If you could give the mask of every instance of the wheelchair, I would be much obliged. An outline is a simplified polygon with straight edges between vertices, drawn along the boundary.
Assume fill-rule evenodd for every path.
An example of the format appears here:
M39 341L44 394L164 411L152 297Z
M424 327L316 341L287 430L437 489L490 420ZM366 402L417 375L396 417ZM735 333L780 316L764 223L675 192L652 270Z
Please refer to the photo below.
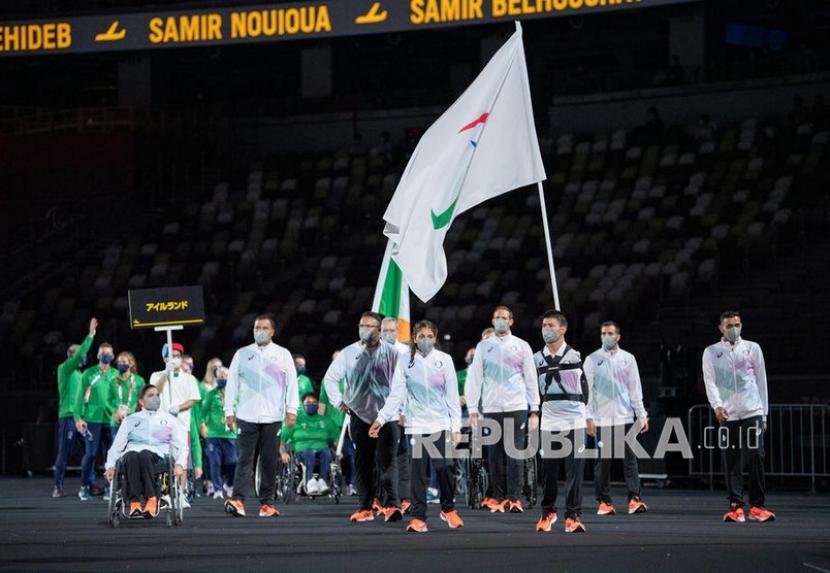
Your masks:
M469 508L474 509L481 509L481 503L484 499L489 485L489 474L486 459L467 456L462 461L457 470L457 478L456 495L460 498L465 499ZM523 461L522 480L522 494L526 503L526 508L533 508L538 501L539 487L539 467L537 456L535 455ZM463 426L462 433L471 436L471 429ZM465 449L464 445L459 449Z
M300 495L304 495L311 499L315 499L319 497L327 497L333 500L335 504L339 504L345 488L345 482L340 464L335 451L331 451L331 461L329 465L329 474L326 483L328 490L326 493L307 494L306 487L308 479L308 470L303 463L299 461L292 451L291 454L291 463L296 465L297 469L295 475L295 492Z
M293 502L295 498L295 492L298 481L298 464L292 455L288 463L283 463L279 458L277 462L277 470L275 482L275 501L285 504L289 504ZM257 460L254 475L254 486L256 495L260 496L261 481L262 471L259 456Z
M174 525L179 526L183 521L183 511L182 498L184 494L174 474L175 461L172 456L168 455L158 461L155 468L156 488L159 493L159 515L164 513L165 526L170 527ZM111 489L111 495L108 504L108 523L114 528L118 528L122 520L132 520L145 519L144 515L133 517L129 515L129 502L126 489L127 481L122 459L119 459L116 463Z

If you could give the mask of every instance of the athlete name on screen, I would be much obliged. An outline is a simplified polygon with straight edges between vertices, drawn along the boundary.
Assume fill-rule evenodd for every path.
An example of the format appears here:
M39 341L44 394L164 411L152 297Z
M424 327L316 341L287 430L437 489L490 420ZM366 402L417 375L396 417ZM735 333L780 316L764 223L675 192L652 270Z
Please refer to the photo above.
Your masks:
M19 52L69 49L72 43L71 24L63 22L49 22L45 23L18 25L0 25L0 52Z
M231 39L236 39L330 32L332 28L328 7L324 5L313 5L277 9L242 11L231 12L229 26L220 13L194 14L152 18L149 23L149 42L156 44L199 42L222 40L225 34Z

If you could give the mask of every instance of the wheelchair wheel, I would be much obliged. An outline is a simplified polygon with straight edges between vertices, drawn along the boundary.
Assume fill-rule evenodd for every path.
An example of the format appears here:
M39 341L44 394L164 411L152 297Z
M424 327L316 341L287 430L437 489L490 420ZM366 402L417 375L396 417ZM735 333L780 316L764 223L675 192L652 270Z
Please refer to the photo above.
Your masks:
M330 485L329 483L330 494L335 503L338 505L343 494L343 478L342 471L339 464L336 461L331 463L330 468Z
M277 489L277 494L285 504L289 504L293 502L296 494L295 489L297 471L300 469L292 457L288 464L280 463L280 469L277 480L279 485Z
M536 505L538 497L538 472L536 456L534 456L524 461L524 486L523 488L528 508L532 508Z
M171 504L169 512L171 515L172 524L178 526L183 522L183 506L182 501L184 494L178 478L174 474L175 467L174 460L170 457L168 465L168 474L169 492ZM169 521L166 515L165 524Z
M489 476L481 460L474 460L475 476L471 481L474 485L475 489L475 494L473 497L474 504L473 509L482 509L481 503L484 499L489 483Z
M121 479L120 481L121 466L120 459L116 464L113 480L110 485L110 498L108 502L108 523L114 528L118 528L120 524L120 516L121 506L123 503L121 492Z

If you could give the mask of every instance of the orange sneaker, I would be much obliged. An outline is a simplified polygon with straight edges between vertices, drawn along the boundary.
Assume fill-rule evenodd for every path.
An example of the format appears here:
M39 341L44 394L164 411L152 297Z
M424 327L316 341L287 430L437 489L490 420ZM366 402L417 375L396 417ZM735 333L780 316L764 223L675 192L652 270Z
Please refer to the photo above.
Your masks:
M628 506L628 514L643 513L647 511L648 509L647 505L639 498L634 498L629 501Z
M736 504L732 504L729 511L723 517L723 522L745 522L745 517L744 512L742 508Z
M379 498L374 498L372 504L372 511L377 515L381 515L383 514L385 509L380 503L378 499Z
M505 511L509 509L510 501L508 500L504 500L500 502L496 502L490 506L491 513L505 513Z
M370 509L368 510L359 510L353 513L350 518L350 522L366 522L374 520L374 512Z
M129 517L138 517L143 514L141 502L137 501L131 501L129 505Z
M508 505L510 513L523 513L524 511L522 502L519 500L511 500Z
M403 519L403 513L400 508L392 506L384 509L383 513L385 522L394 522L399 521Z
M233 516L238 517L245 517L245 509L244 504L241 500L237 499L227 499L224 504L225 512Z
M555 524L558 519L557 512L545 512L537 523L536 526L536 531L543 532L550 532L553 524Z
M586 530L584 525L578 517L573 518L567 517L565 521L565 533L578 533L585 532Z
M492 509L493 506L498 504L498 502L495 498L487 497L488 498L484 498L480 505L480 508L483 508Z
M405 515L409 515L411 507L411 501L407 499L405 499L401 501L401 510Z
M409 522L406 528L406 532L425 533L429 530L428 529L426 522L416 518L412 518Z
M767 521L774 521L776 517L774 513L770 511L763 507L752 507L749 512L749 517L750 521L766 522Z
M146 517L156 517L158 514L158 499L154 496L147 499L143 509L143 513L144 513Z
M598 505L597 515L612 515L616 514L616 510L612 504L603 501Z
M450 528L453 529L459 528L464 526L464 523L460 516L456 510L454 510L447 512L441 512L440 515L441 520L447 523Z
M259 517L279 517L280 513L278 509L273 505L269 504L261 504L259 512Z

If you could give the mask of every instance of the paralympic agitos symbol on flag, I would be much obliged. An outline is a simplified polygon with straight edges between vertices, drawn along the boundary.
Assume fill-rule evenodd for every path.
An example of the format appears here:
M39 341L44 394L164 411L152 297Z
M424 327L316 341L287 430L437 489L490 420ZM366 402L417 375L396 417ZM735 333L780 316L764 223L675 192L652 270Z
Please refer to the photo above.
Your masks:
M456 190L455 198L446 210L438 214L431 210L432 225L436 231L446 226L450 223L455 208L457 203L464 177L469 166L470 159L465 164L465 168L457 171L453 185ZM461 128L458 132L459 134L472 129L479 125L484 125L489 117L489 113L485 112L471 122ZM469 151L471 156L478 144L478 142L472 139L469 140L470 146Z

